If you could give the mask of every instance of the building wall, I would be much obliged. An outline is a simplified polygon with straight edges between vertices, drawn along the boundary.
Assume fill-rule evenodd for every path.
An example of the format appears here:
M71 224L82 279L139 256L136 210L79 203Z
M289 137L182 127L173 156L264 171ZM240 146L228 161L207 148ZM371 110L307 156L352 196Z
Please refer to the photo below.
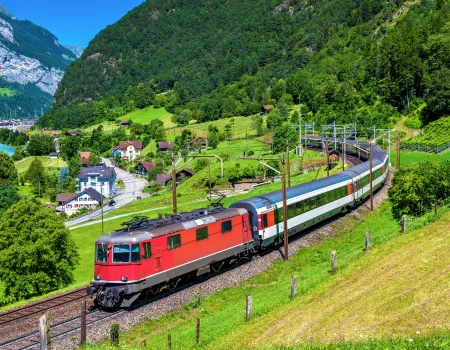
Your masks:
M106 197L110 197L115 191L115 184L114 179L111 179L111 181L98 181L98 177L90 176L87 182L85 181L80 181L80 193L88 188L92 188Z
M87 194L83 194L83 195L65 204L63 207L64 212L69 216L75 213L82 208L93 209L100 204L99 203L88 195Z
M127 150L123 150L122 155L122 159L127 159L128 161L132 161L136 159L136 158L140 156L140 150L136 149L135 148L133 145L128 145L126 149Z

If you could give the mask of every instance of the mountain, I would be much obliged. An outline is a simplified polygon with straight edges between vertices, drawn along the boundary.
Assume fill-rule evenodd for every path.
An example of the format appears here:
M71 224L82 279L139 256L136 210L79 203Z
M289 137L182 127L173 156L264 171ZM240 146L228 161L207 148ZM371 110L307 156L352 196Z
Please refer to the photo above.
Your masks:
M82 46L70 45L62 45L66 48L73 52L77 58L81 57L82 53L83 53L84 49Z
M18 117L32 117L46 111L51 107L54 94L65 70L77 57L73 52L60 45L56 36L45 29L28 21L19 20L10 14L4 7L0 7L0 55L2 63L0 70L0 116L6 116L13 115Z
M107 27L92 40L79 60L69 67L55 94L55 105L39 122L42 126L65 127L83 126L107 119L113 120L134 109L151 104L163 105L175 115L177 124L185 124L190 120L205 121L228 117L259 113L262 104L275 104L282 111L294 103L302 103L306 121L323 124L333 122L356 122L362 126L377 125L383 127L392 126L400 111L406 113L425 103L429 106L423 109L425 121L450 112L450 84L447 79L450 63L443 53L450 51L445 39L450 27L450 6L447 0L423 0L419 2L368 0L214 0L202 1L155 0L144 2L116 23ZM286 118L284 113L274 126ZM429 49L436 44L439 51Z

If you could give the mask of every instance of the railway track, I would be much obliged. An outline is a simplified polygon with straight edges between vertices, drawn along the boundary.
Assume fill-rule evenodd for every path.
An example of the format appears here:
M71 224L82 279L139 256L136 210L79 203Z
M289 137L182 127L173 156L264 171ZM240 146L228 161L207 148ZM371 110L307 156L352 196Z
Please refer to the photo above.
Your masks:
M40 349L40 344L39 331L35 331L0 343L0 349L8 350L27 349ZM77 331L81 328L81 321L80 317L75 317L68 320L52 325L50 331L52 340L65 336L72 332ZM99 322L107 320L122 313L126 313L126 310L119 310L115 312L107 312L99 310L94 310L86 314L86 325L88 326L93 325Z
M37 314L42 314L46 311L53 308L75 301L80 300L86 297L86 287L81 287L72 291L52 297L46 300L41 301L22 307L13 310L0 313L0 326Z

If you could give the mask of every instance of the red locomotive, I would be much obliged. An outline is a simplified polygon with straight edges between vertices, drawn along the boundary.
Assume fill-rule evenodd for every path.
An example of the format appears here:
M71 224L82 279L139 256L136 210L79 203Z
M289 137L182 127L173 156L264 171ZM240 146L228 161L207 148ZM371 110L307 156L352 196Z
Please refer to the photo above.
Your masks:
M198 276L220 268L225 263L248 254L253 248L253 241L247 211L243 209L230 209L212 208L196 210L192 212L169 216L165 219L148 220L147 218L136 218L132 221L124 223L126 228L98 238L96 244L95 276L88 290L88 295L96 293L96 302L103 307L128 307L143 293L156 293L165 288L174 288L182 280L191 276Z
M143 294L156 293L166 288L174 288L181 280L216 271L223 265L259 249L266 249L282 242L284 238L283 204L280 190L233 203L228 209L216 208L196 210L192 212L168 216L164 219L149 220L143 217L124 223L127 228L99 237L96 243L95 277L87 291L88 295L95 294L97 303L103 307L127 307ZM367 161L335 175L289 188L286 192L288 210L287 229L289 236L302 231L309 227L358 205L370 195L370 179L374 190L383 186L389 170L389 161L387 153L372 144L372 150L372 170ZM369 158L361 154L361 158Z

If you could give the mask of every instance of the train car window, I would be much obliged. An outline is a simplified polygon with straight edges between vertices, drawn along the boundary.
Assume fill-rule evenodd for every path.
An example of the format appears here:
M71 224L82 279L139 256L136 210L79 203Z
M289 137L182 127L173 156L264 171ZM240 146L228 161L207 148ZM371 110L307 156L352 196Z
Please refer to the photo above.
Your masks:
M280 208L276 210L276 217L277 223L282 223L283 221L283 208Z
M145 242L143 243L144 253L144 259L147 259L151 257L151 243L149 242Z
M330 202L329 193L327 192L323 194L324 196L324 204L326 204Z
M132 244L131 247L131 262L140 262L140 249L139 244Z
M222 234L227 233L232 231L232 221L230 220L226 221L225 221L221 223L222 230Z
M310 200L308 199L307 198L304 202L304 212L306 212L310 210Z
M265 228L269 227L268 220L268 214L263 214L263 227Z
M181 246L181 238L180 234L178 234L167 238L167 244L168 250L171 250L177 248Z
M265 201L264 204L266 208L267 209L271 209L272 207L271 202L269 201Z
M106 244L97 244L96 259L97 262L107 263L108 253L108 248Z
M204 226L206 227L198 228L196 231L196 240L198 241L203 240L208 238L208 227Z
M296 213L295 215L295 203L294 203L288 206L288 218L290 219L294 217L295 217Z
M343 198L347 196L347 189L346 187L342 187L341 190L341 198Z
M130 245L128 244L122 244L120 245L114 245L113 248L113 262L118 263L125 263L130 261Z
M303 201L301 201L296 203L296 209L295 211L296 215L301 215L303 212Z

